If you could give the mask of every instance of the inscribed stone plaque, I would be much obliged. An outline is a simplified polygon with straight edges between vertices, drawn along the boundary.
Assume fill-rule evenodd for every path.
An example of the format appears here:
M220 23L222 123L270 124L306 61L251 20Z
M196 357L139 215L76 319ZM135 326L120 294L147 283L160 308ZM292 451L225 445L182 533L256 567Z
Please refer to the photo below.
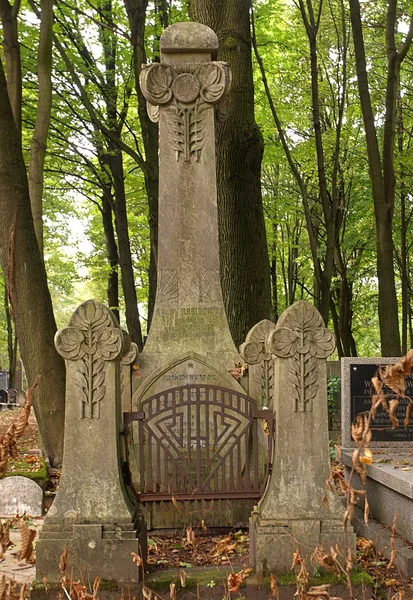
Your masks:
M371 407L371 398L374 392L371 383L371 379L376 373L379 366L394 365L399 361L400 357L346 357L341 359L341 404L342 448L350 448L356 446L351 436L351 424L358 413L369 411ZM406 412L407 401L398 397L399 403L396 415L400 424L398 428L394 429L388 416L381 406L378 408L376 418L371 421L372 438L371 447L413 447L413 425L405 428L403 424ZM411 374L406 380L406 395L412 398L413 390L413 378ZM386 388L384 390L388 399L395 398L395 394Z
M42 516L43 512L43 489L35 482L28 478L20 476L11 476L0 480L0 514L3 516L20 514L18 515L26 514L32 516Z
M371 420L372 440L375 441L398 442L403 441L413 442L413 423L411 422L408 427L404 427L403 422L405 417L408 400L398 397L388 388L384 385L383 390L388 400L395 398L399 399L399 405L396 411L396 416L400 424L400 426L394 430L388 414L381 404L379 405L375 418ZM351 415L351 423L359 413L369 411L371 407L371 400L374 390L370 380L375 376L380 363L376 364L350 364L350 371ZM405 378L406 384L406 395L411 397L413 390L413 376L411 374Z

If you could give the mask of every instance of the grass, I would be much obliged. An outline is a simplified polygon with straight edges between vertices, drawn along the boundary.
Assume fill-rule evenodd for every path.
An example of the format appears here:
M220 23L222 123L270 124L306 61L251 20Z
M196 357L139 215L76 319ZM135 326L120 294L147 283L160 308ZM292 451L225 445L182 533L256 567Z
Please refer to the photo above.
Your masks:
M9 459L8 466L8 470L5 475L6 477L15 476L21 476L29 478L37 482L46 482L48 479L48 475L46 463L43 457L35 457L40 467L35 469L33 463L22 457L18 459Z
M227 574L215 573L206 567L203 572L198 572L192 576L186 570L186 578L185 589L196 589L198 583L204 586L211 581L215 582L215 586L220 586L227 582ZM164 592L169 590L170 583L177 583L177 589L181 589L178 573L178 568L174 574L169 571L164 573L160 572L156 574L156 579L149 578L145 583L148 587L156 592ZM317 577L311 577L309 581L309 586L313 586L327 584L334 586L340 584L348 585L345 578L332 573L325 573ZM365 570L358 568L351 573L351 579L354 586L359 586L363 584L367 586L373 585L373 579ZM292 586L296 585L296 577L294 573L277 574L278 586ZM264 588L270 589L270 577L263 577L261 583ZM253 573L245 581L242 587L249 582L255 585L257 583Z

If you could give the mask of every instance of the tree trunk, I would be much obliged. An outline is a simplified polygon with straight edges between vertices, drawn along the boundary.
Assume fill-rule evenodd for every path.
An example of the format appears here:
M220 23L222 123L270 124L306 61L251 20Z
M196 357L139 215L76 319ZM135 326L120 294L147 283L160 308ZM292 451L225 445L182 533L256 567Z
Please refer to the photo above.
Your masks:
M29 174L29 189L34 225L37 239L42 256L43 254L43 201L44 167L47 140L51 115L52 95L52 84L51 80L52 64L53 16L53 0L41 0L41 16L38 58L38 82L39 86L35 125L30 151Z
M7 88L14 118L18 130L21 135L22 115L22 76L20 50L18 38L18 29L17 18L21 3L20 0L15 0L12 6L8 0L0 0L0 12L3 28L3 48L5 57L7 73Z
M15 388L15 376L17 357L17 339L15 334L13 331L13 323L10 308L8 290L5 282L4 293L4 305L6 318L7 332L7 347L9 364L8 375L8 388Z
M135 85L138 101L138 111L145 153L144 177L148 200L149 214L148 219L150 231L149 295L148 300L148 313L147 330L149 331L156 296L157 276L158 223L158 204L159 182L158 153L158 125L149 119L146 107L146 101L140 89L139 78L142 64L146 63L146 56L144 43L145 19L148 0L123 0L127 11L131 36L131 42L133 50Z
M0 259L7 285L22 357L29 383L33 383L36 377L40 375L40 382L35 394L35 410L46 451L53 465L61 465L63 448L65 383L65 366L63 360L56 351L54 345L54 336L56 328L45 269L36 239L31 211L27 178L19 134L15 124L7 90L3 67L0 61L0 212L2 216L0 220Z
M102 219L105 238L105 243L108 263L110 269L108 277L107 293L108 305L111 310L114 314L119 322L119 278L118 274L119 260L118 250L115 237L112 216L112 204L109 199L110 195L110 190L106 189L102 196Z
M217 33L220 43L218 59L228 62L232 72L232 85L230 95L231 106L227 120L217 123L217 177L221 278L224 300L231 333L237 346L243 341L249 329L260 320L271 317L271 300L270 275L260 182L263 143L262 136L254 117L254 88L252 72L251 42L249 13L251 6L251 0L191 0L190 17L208 26Z
M121 275L122 286L124 294L125 304L126 321L129 334L132 341L137 344L139 351L143 350L143 341L140 322L137 299L131 253L128 225L123 167L122 153L115 143L109 143L109 151L107 159L112 174L115 199L114 207L115 215L115 224L118 242L119 260Z
M396 23L395 14L396 0L389 0L386 27L386 48L388 60L386 91L386 110L383 143L383 169L382 167L377 134L375 126L367 73L364 41L359 0L350 0L350 12L355 52L358 84L366 137L370 179L374 203L376 226L377 274L379 287L378 307L382 356L399 356L401 352L397 299L395 281L392 232L393 222L395 180L394 165L394 144L396 120L396 103L400 66L411 44L411 34L413 27L413 18L411 21L410 30L400 50L396 52L394 39Z

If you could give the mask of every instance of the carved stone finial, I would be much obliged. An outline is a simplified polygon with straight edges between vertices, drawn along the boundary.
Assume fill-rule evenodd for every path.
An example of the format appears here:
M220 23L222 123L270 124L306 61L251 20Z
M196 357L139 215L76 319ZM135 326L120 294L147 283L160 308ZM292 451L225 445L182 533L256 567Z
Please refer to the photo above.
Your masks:
M105 393L105 377L104 362L117 360L125 351L129 351L129 339L126 333L121 330L114 316L108 308L93 300L89 300L78 307L74 313L67 328L62 329L57 332L55 338L55 345L58 352L66 360L79 361L78 372L74 384L82 389L82 418L100 418L100 403Z
M315 307L304 301L299 301L287 309L282 315L275 328L268 337L267 343L269 351L279 358L289 359L289 381L292 385L292 393L295 400L295 411L312 411L312 400L317 395L318 364L317 359L327 358L333 351L335 347L335 341L333 333L325 327L322 317Z
M268 349L266 345L266 341L270 333L275 329L275 325L272 321L265 319L253 326L246 336L246 340L240 347L240 353L242 357L247 364L256 364L267 358L270 358Z
M160 107L165 107L168 117L167 124L169 131L169 139L178 161L182 156L186 163L194 156L199 163L204 144L205 130L205 111L215 105L221 105L220 116L225 114L227 106L227 97L231 81L230 72L226 63L222 62L209 62L199 63L195 62L186 64L172 65L157 63L143 66L140 76L140 83L143 94L147 100L149 117L156 122L160 115Z
M139 354L138 348L136 344L134 343L130 343L130 346L127 352L124 352L122 356L122 364L125 365L129 365L133 363L136 359Z
M189 22L176 23L165 29L160 38L160 46L161 52L166 54L173 53L196 53L205 52L214 55L217 53L219 45L218 38L214 31L205 25L197 22Z

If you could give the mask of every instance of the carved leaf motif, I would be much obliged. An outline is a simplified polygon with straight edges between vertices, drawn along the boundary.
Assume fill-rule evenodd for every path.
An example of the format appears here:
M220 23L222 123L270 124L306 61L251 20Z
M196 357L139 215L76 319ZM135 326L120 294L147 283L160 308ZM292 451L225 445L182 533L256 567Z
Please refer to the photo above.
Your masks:
M262 343L255 341L246 342L240 346L240 353L245 362L249 364L256 364L262 361L265 355L265 352Z
M333 351L335 346L335 341L334 336L332 332L325 328L319 328L309 332L308 337L309 337L310 349L312 356L319 358L325 358L329 356Z
M297 332L287 327L278 327L269 335L269 345L270 351L277 356L285 358L292 356L296 353L299 337Z
M113 327L109 327L101 330L101 331L97 336L96 353L98 357L104 360L113 360L119 356L122 350L123 342L123 338L121 330Z
M74 327L68 327L57 331L55 338L55 345L58 352L62 357L68 360L79 360L84 357L85 352L83 347L84 335L80 330Z
M146 99L153 104L164 104L170 101L172 97L172 90L170 89L173 79L173 71L171 67L159 64L154 64L142 71L141 82L142 91Z
M83 331L87 331L91 330L93 332L105 326L110 327L114 325L114 323L111 318L111 314L107 308L91 300L80 305L73 315L70 321L70 325Z
M218 101L225 91L226 81L224 69L216 63L211 63L205 66L200 70L199 77L201 85L200 96L205 102L214 103Z
M182 114L176 106L173 106L169 113L168 126L169 124L170 139L172 147L177 153L183 153L185 149L184 123L182 118Z

